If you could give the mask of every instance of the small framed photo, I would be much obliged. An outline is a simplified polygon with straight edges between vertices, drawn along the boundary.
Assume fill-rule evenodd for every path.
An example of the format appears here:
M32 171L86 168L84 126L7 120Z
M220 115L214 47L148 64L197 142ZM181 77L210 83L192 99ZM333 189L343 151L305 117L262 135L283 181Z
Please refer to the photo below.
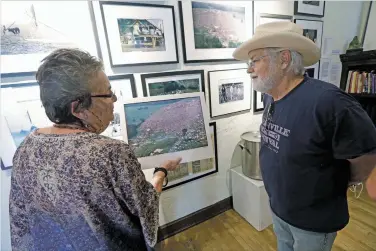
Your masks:
M183 71L163 72L146 74L142 74L141 76L143 92L143 97L153 96L168 95L201 92L205 92L204 70L191 70L189 71Z
M303 35L310 39L321 49L321 45L323 30L323 23L322 21L312 20L299 19L295 19L295 23L299 25L303 28Z
M208 72L209 88L210 111L210 115L212 118L237 112L246 111L251 109L251 80L246 68L240 68L242 69L221 70Z
M100 7L109 56L111 67L143 65L164 64L178 63L178 54L175 21L174 6L123 2L100 1Z
M264 106L263 99L265 94L257 91L253 90L253 106L254 112L259 112L264 110Z
M252 36L253 18L253 10L252 1L203 1L186 0L178 2L179 8L182 37L184 62L188 63L226 61L232 61L236 60L232 56L233 51L243 42Z
M260 25L272 22L281 22L285 21L289 22L293 22L293 18L292 16L284 15L278 15L272 14L260 13L257 18L255 28Z
M176 170L170 171L168 175L169 181L168 185L162 190L167 190L172 188L204 177L218 172L218 160L217 139L216 122L210 122L209 125L210 134L213 146L214 154L214 158L204 159L191 162L184 163L179 166Z
M317 62L317 63L309 67L304 68L306 69L306 74L305 72L306 76L307 76L311 78L319 79L319 62Z
M129 99L123 102L123 111L121 119L123 122L123 136L134 151L142 169L147 169L154 168L156 163L161 163L166 159L182 158L182 163L190 162L205 159L212 158L214 153L209 131L209 117L205 103L204 92L194 93L177 94L165 96L144 97L133 99Z
M114 104L114 118L104 132L100 134L115 139L124 140L123 135L121 123L120 115L122 111L122 103L126 100L138 97L137 96L137 93L133 74L127 74L123 75L117 75L109 76L110 83L112 92L116 95L118 100Z
M325 9L325 1L295 1L294 6L294 15L303 15L319 17L324 17Z

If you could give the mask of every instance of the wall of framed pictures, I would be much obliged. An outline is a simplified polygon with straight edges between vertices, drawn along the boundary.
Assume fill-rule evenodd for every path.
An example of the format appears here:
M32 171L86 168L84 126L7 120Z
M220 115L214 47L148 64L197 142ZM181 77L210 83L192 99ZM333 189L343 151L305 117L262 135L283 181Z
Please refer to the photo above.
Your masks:
M184 57L183 37L189 42L193 43L196 51L196 39L183 33L178 0L156 1L160 5L168 5L174 8L145 5L145 13L153 14L153 9L157 8L164 14L144 20L136 8L142 8L140 4L120 4L122 11L118 12L104 6L95 1L82 5L72 2L68 4L78 4L76 9L85 21L76 26L72 30L85 24L84 30L90 42L84 44L82 48L92 51L101 57L105 65L105 70L115 91L122 94L124 99L131 99L135 97L159 96L186 93L204 92L207 110L210 111L210 99L209 72L228 71L247 68L245 63L228 60L226 53L213 55L207 58L194 54L194 58ZM198 163L191 163L187 170L190 175L196 170L203 170L202 175L198 171L196 176L176 174L174 183L161 193L160 214L160 225L166 224L229 197L231 192L228 186L228 171L231 165L233 153L242 133L249 130L258 130L263 109L261 93L255 93L250 89L246 112L226 114L209 119L215 123L215 128L216 166L198 168ZM322 22L322 37L333 37L333 48L338 48L343 52L357 31L360 16L353 13L361 13L361 2L325 2L324 17L310 16L303 13L295 14L293 1L255 1L251 12L248 6L231 9L221 6L216 6L216 12L232 18L234 23L251 13L251 33L259 22L270 21L269 19L304 19ZM22 97L22 84L34 82L36 78L31 74L21 75L17 73L36 70L37 66L36 64L19 65L22 69L14 71L15 75L2 76L0 90L3 104L7 92L4 84L18 86L15 96ZM9 233L7 214L11 169L0 171L2 193L6 195L1 197L2 233ZM121 139L122 132L118 122L116 118L105 133L108 136ZM244 99L246 95L231 96L230 85L224 84L224 99L229 100L228 104ZM242 40L235 38L232 42L219 37L221 44L223 51L230 51L233 44ZM0 250L9 250L9 235L5 234ZM315 77L319 70L315 65L306 70ZM143 170L147 179L152 178L152 170ZM191 5L191 9L200 9L199 0L196 5ZM187 24L185 17L183 26L189 26L193 29L194 23ZM113 40L118 39L116 43L108 44L108 40ZM1 58L2 62L8 56L2 53ZM109 16L103 19L102 14L107 12ZM197 47L201 47L199 34ZM7 160L2 158L4 168ZM201 15L197 10L197 21ZM137 29L139 34L129 31ZM14 34L6 31L7 36ZM80 12L80 6L86 6ZM332 55L335 61L338 55ZM228 16L229 9L233 15ZM151 60L144 59L150 55ZM38 7L34 11L38 15ZM234 89L240 85L232 85ZM38 115L35 119L39 124ZM337 10L341 6L341 13ZM341 20L341 24L334 21ZM150 41L147 37L154 37ZM109 7L111 2L106 2ZM129 59L126 55L132 55Z

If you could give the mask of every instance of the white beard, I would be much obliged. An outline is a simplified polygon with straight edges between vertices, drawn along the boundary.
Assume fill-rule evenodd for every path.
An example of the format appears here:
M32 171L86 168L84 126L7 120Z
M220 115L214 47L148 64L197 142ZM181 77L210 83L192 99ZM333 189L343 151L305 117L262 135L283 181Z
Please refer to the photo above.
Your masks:
M269 69L268 73L266 78L262 79L259 77L256 78L252 80L253 85L253 89L257 91L262 93L266 93L270 90L277 85L276 78L277 80L277 72L274 66L271 66Z

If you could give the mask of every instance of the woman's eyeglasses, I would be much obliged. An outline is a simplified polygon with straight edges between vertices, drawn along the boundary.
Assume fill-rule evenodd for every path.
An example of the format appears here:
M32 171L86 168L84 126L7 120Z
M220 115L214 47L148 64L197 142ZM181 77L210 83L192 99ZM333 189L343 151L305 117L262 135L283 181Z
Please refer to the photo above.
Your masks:
M90 96L93 98L116 98L116 94L111 91L112 92L108 94L92 95Z

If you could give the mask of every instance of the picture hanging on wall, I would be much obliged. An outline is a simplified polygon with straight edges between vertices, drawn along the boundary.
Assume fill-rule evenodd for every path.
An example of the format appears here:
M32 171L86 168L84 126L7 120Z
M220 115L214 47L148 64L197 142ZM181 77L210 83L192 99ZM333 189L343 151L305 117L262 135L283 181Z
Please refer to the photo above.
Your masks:
M167 95L189 93L201 92L205 92L204 74L204 70L193 70L189 71L184 71L162 72L158 73L142 74L141 77L144 97L153 96Z
M1 164L0 162L1 168L1 170L7 170L13 168L11 166L5 167L3 163L2 159L0 160Z
M300 19L295 19L295 23L299 25L303 28L303 35L310 39L311 40L321 49L321 45L323 30L323 22L321 21L308 20Z
M43 58L53 51L60 48L80 48L85 50L94 56L98 56L97 45L92 26L90 13L87 1L3 1L1 11L2 30L1 39L1 77L31 76L35 73Z
M168 186L162 189L165 190L187 183L201 178L212 174L218 172L218 158L216 126L216 122L210 122L209 125L210 134L213 147L214 154L213 158L199 160L180 164L178 168L173 171L169 171L168 176L169 181Z
M106 129L102 134L102 135L116 139L123 140L122 125L121 127L120 115L122 111L122 104L125 100L135 98L137 97L137 93L133 74L128 74L124 75L119 75L109 76L110 83L112 92L116 95L118 101L114 103L114 118Z
M166 159L182 158L182 163L211 158L214 156L209 130L209 118L205 104L204 93L195 93L177 94L165 96L157 96L132 99L124 101L122 117L124 129L123 130L124 137L133 150L141 165L142 169L147 169L154 168L156 163L161 163Z
M284 15L278 15L261 13L258 16L258 20L257 18L255 28L259 25L268 23L273 22L281 22L285 21L289 22L293 22L293 18L292 16Z
M254 112L259 112L264 110L264 106L263 99L265 94L257 91L253 90L253 95L254 93L253 102Z
M304 68L306 69L306 73L305 73L308 77L312 78L319 79L319 62L309 67Z
M295 1L294 6L294 14L297 15L303 15L320 17L324 17L325 7L325 1Z
M211 118L219 116L226 115L237 112L246 111L251 109L251 80L246 68L240 69L232 69L228 70L208 71L209 88L210 114Z
M252 22L253 18L252 1L197 1L185 0L179 2L180 19L182 36L184 63L227 61L233 61L232 53L240 44L252 36Z
M121 2L114 2L100 1L100 8L107 45L111 67L143 65L178 63L178 57L176 33L174 10L174 6Z
M37 128L51 126L52 124L45 113L44 109L40 100L40 96L39 85L35 82L30 83L23 83L19 85L14 84L4 85L1 87L2 97L2 104L3 110L1 116L3 123L1 123L1 135L2 143L0 144L1 156L2 161L5 168L11 168L13 157L17 148L22 142L28 134Z

